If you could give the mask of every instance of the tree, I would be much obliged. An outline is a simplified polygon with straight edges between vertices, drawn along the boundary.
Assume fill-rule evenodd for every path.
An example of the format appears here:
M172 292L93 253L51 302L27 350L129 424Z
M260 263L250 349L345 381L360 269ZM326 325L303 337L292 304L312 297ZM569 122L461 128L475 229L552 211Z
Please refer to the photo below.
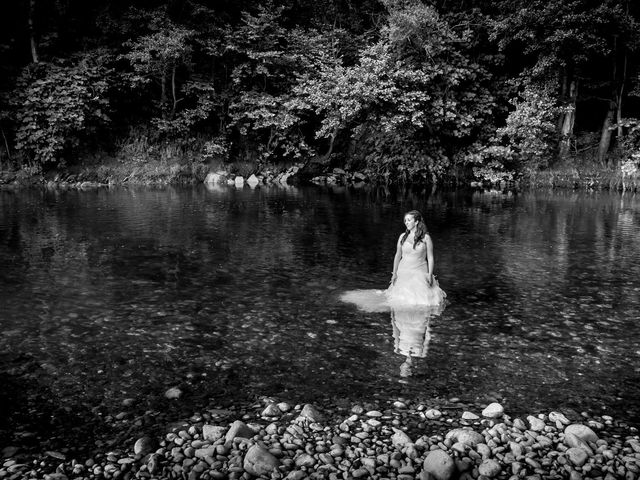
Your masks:
M177 74L178 68L188 63L193 49L188 41L195 33L192 31L165 21L161 29L153 33L141 37L127 44L131 51L122 56L129 61L133 69L133 73L127 77L132 86L146 85L153 80L160 86L158 108L162 120L170 120L174 118L179 102L183 100L179 96L179 87L177 83Z
M81 140L86 138L109 120L107 113L109 103L107 94L108 86L106 79L109 74L103 65L89 63L99 55L92 54L85 57L71 64L38 63L26 67L18 81L16 90L13 97L16 129L15 136L17 150L23 152L29 165L37 169L47 165L55 165L63 162L63 155L81 144Z

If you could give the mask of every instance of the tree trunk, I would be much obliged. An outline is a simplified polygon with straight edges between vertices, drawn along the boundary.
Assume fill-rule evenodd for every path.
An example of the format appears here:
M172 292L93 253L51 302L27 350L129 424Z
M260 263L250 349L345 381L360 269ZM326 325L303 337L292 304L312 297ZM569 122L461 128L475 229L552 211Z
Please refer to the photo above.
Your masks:
M36 38L35 31L34 22L35 0L30 0L29 6L28 23L32 59L33 63L38 63L38 59Z
M616 105L614 100L609 101L609 107L603 124L598 151L598 160L603 166L606 165L606 157L610 146L613 129L611 128L616 114Z
M166 109L167 103L167 74L166 69L163 69L161 75L161 97L160 104L161 112L163 120L166 119L166 115L167 111Z
M172 108L170 119L174 118L178 102L176 98L176 84L175 80L176 76L176 69L175 65L173 65L172 70L172 76L171 80L172 94L173 103Z
M617 134L617 140L619 143L622 139L624 134L622 124L622 108L624 89L626 79L627 67L627 54L625 53L623 61L623 66L622 77L619 84L619 88L617 92L617 97L616 101L617 107L616 112Z
M10 151L8 142L4 132L4 129L0 129L4 142L5 147L7 154L8 160L11 161L11 153ZM2 162L0 162L0 170L2 170Z
M568 77L565 75L565 85L563 88L565 100L565 110L561 116L560 122L560 137L559 154L560 158L566 158L569 154L571 146L571 139L573 135L573 131L575 122L575 118L577 95L578 86L576 80L569 81Z

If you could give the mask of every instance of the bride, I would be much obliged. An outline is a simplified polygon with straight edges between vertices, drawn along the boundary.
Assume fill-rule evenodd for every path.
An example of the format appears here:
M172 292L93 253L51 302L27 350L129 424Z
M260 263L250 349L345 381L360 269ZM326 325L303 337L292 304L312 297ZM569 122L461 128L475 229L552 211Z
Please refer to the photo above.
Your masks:
M390 286L385 293L389 306L396 308L411 306L435 306L443 304L447 294L441 289L433 274L434 261L433 256L433 245L421 213L415 209L406 213L404 217L405 231L398 239L396 253L394 259L392 276Z
M440 313L445 304L446 294L440 287L433 273L434 264L433 245L420 211L413 210L406 213L404 217L405 230L398 239L390 286L385 290L354 290L345 292L340 297L342 301L355 304L362 310L370 312L380 312L392 310L422 309L431 314Z

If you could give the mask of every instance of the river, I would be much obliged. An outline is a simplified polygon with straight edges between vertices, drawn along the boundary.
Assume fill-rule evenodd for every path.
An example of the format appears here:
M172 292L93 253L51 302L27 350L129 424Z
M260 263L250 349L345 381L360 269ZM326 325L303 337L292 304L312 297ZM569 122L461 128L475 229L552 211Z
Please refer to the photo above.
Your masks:
M237 401L254 401L262 396L316 404L365 402L369 399L421 399L436 405L455 397L469 404L500 401L510 415L558 410L612 415L636 425L640 424L640 197L629 194L558 191L515 192L326 187L104 188L89 190L0 190L0 380L6 386L0 394L0 428L28 436L37 428L65 437L74 418L116 416L124 410L166 410L174 417ZM403 213L414 208L422 211L434 242L437 278L449 297L445 311L422 320L397 318L388 312L364 312L338 299L345 290L385 288L389 282L396 241L403 228ZM403 328L422 349L409 374L401 373ZM177 403L164 398L165 390L178 386L184 394Z

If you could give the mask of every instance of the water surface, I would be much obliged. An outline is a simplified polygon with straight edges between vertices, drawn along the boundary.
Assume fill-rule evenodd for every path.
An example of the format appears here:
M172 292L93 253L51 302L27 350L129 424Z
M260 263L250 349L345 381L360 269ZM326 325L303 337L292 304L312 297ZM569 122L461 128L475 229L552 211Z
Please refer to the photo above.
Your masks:
M379 188L198 188L101 189L88 191L0 191L0 380L8 386L0 397L5 408L0 429L54 412L117 415L124 399L135 399L132 409L176 409L162 394L175 385L185 392L180 404L184 413L204 410L214 404L269 396L303 402L362 402L373 398L442 399L457 397L472 403L498 399L511 414L567 409L610 414L636 425L640 419L640 324L640 197L629 195L543 191L534 193L391 191ZM344 290L382 288L388 286L397 236L402 232L402 214L412 208L423 211L434 242L438 278L450 301L445 310L422 325L414 317L408 324L412 340L425 333L409 377L403 372L402 322L388 312L364 312L338 300Z

